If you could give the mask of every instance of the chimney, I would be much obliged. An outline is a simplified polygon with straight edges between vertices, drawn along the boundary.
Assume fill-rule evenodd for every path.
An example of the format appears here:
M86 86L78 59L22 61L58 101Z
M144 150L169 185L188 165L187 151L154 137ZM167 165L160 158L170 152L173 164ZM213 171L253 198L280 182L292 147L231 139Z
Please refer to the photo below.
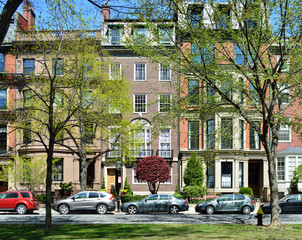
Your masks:
M28 30L30 30L34 28L35 22L35 14L34 12L32 3L28 0L26 0L24 1L23 10L23 17L27 20Z
M102 16L104 20L106 20L110 19L110 9L107 3L107 1L102 7L101 12L101 16Z

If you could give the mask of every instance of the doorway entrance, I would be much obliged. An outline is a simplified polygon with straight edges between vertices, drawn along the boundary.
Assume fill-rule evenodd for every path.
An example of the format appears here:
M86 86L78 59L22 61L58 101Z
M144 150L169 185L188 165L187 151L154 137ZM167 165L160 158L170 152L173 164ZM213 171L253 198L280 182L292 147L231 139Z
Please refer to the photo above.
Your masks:
M253 161L249 161L248 180L248 185L251 189L252 188L254 196L259 198L263 193L263 162L260 160L251 160Z
M94 162L90 163L87 170L87 188L92 188L93 190L93 185L95 177L95 160Z
M116 180L115 173L116 173L115 169L107 169L107 188L108 192L113 193L113 192L115 188L115 178Z

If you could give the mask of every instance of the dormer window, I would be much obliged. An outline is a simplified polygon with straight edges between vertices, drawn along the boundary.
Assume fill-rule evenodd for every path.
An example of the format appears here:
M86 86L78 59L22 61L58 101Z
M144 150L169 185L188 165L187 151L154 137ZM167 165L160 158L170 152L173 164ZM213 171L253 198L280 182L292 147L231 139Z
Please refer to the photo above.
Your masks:
M122 38L123 30L122 26L110 26L109 29L109 43L112 45L118 45L122 44Z
M133 37L135 42L137 43L141 43L147 40L148 34L148 30L146 26L142 25L138 26L138 25L133 28Z
M219 5L217 11L216 17L217 27L219 29L227 29L229 24L231 23L231 11L229 6L227 5Z
M171 43L173 39L173 30L172 26L162 25L164 26L159 26L159 38L161 43Z
M190 12L190 20L189 18L191 26L191 27L196 28L196 27L200 27L202 23L204 17L203 16L204 8L201 6L193 6L192 10Z

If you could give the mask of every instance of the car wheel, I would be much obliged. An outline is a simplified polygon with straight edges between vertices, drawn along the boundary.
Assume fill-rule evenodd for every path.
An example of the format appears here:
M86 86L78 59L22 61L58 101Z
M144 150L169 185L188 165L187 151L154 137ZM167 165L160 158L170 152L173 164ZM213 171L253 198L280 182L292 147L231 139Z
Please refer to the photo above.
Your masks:
M251 208L248 206L244 206L242 210L243 214L246 214L247 215L251 213Z
M70 210L69 209L68 205L64 204L63 204L59 206L59 210L60 214L68 214Z
M206 213L209 214L213 214L214 212L214 207L212 206L207 206L206 209Z
M104 204L99 204L97 207L97 212L100 214L106 214L108 209L106 205Z
M27 211L27 207L23 204L21 204L17 206L16 211L18 214L25 214Z
M130 214L136 214L138 211L136 206L132 205L128 207L127 212Z
M173 206L170 207L169 212L169 213L174 214L178 214L179 210L178 206L173 205Z

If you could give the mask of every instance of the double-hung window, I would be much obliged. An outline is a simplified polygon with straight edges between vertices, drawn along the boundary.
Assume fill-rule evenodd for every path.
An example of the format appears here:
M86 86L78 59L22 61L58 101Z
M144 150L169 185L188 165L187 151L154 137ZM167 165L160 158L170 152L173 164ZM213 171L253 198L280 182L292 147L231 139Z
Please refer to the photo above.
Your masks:
M63 75L64 73L64 60L61 58L56 58L58 59L53 59L52 63L53 69L53 74L59 75Z
M55 181L63 181L63 159L57 159L53 164L53 175L52 180Z
M232 188L233 172L233 162L221 162L221 187L224 188Z
M208 120L207 121L207 147L208 149L212 149L214 148L215 134L215 129L214 120L212 119Z
M120 157L121 155L121 148L120 137L120 133L119 128L115 127L111 127L110 129L109 146L110 150L109 155L111 157Z
M234 44L234 56L235 54L234 59L236 64L244 65L245 63L244 52L242 46L243 45Z
M170 112L171 108L171 97L173 97L169 94L160 94L159 97L159 112Z
M191 121L190 123L189 121L188 137L188 141L189 145L188 148L191 149L199 149L199 122L197 121Z
M195 106L199 105L199 81L197 80L192 80L192 79L188 81L188 105L191 106Z
M170 26L160 26L159 29L159 35L160 43L171 43L173 38L173 28Z
M144 63L136 63L135 66L135 81L146 81L146 64Z
M25 75L29 75L35 71L35 60L33 59L23 59L23 74Z
M147 111L147 96L144 94L135 94L134 97L134 112L137 113L146 113Z
M253 150L260 150L260 139L256 129L253 128L251 124L250 126L250 149ZM256 123L258 129L260 130L260 122L255 122L255 125Z
M160 64L160 81L170 81L171 79L171 74L170 65L168 64Z
M147 40L148 35L148 31L147 27L143 26L135 26L133 29L133 36L135 43L141 43Z
M110 66L110 79L113 80L120 80L121 78L121 63L111 63Z
M207 187L210 188L214 188L215 186L215 162L209 162L207 165Z
M283 157L278 157L277 160L277 170L278 180L283 180L284 182L285 178L285 158Z
M232 119L221 119L221 133L220 131L221 137L221 149L232 149L233 147L233 124Z
M0 125L0 154L6 154L7 152L7 125Z
M244 187L244 162L239 162L239 188Z
M217 28L220 29L227 29L231 22L231 10L229 6L227 5L220 5L219 7L218 5L218 10L216 15L217 19Z
M279 134L279 142L291 142L291 131L290 126L286 124L282 124L280 127Z
M193 6L195 7L191 10L190 15L190 23L192 28L197 28L201 27L202 22L203 20L203 16L204 8L201 6Z
M160 131L159 142L160 146L159 147L159 156L162 157L171 157L171 129L167 128L165 129L161 129Z
M7 108L7 90L5 89L1 89L0 92L0 110L6 110Z
M122 44L123 28L120 26L110 26L109 29L109 43L112 45L118 45Z
M0 72L5 72L5 55L2 53L0 53Z

